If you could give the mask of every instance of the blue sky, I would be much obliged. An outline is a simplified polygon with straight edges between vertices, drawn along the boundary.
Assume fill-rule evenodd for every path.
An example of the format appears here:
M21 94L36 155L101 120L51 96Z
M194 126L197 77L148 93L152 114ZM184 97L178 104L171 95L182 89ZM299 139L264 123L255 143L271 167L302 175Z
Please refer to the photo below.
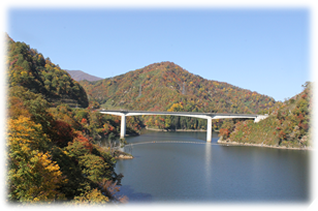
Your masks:
M99 77L106 78L144 67L155 62L171 61L192 73L199 75L204 78L224 82L246 89L258 92L282 101L297 94L304 89L300 86L307 81L312 81L310 69L310 10L304 7L293 8L245 9L234 8L230 9L202 8L189 9L167 8L158 9L144 8L117 8L63 9L20 9L12 7L7 12L7 27L6 31L13 40L25 42L63 69L74 70L80 70Z

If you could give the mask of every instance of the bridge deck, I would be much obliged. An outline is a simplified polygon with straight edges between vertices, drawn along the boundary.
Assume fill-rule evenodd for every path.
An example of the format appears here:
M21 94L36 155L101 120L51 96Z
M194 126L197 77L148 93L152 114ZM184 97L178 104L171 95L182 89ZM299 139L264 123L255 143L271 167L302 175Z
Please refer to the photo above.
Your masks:
M259 115L255 114L245 114L225 113L214 113L194 112L178 112L158 111L147 111L127 110L107 110L101 109L100 112L103 113L119 113L123 114L127 116L144 115L168 115L187 116L208 116L213 117L217 116L222 117L236 117L240 116L241 117L251 118L255 118Z

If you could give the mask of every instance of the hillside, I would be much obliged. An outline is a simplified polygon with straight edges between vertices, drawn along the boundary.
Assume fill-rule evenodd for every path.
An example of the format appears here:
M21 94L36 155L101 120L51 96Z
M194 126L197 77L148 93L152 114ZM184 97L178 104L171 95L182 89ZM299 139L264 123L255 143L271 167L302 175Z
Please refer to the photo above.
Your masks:
M7 88L8 93L6 107L6 154L6 200L10 203L19 203L23 205L34 203L59 203L76 204L117 203L124 202L127 198L118 194L120 182L123 175L115 173L115 166L117 153L111 148L102 147L101 141L107 142L112 146L123 144L123 140L115 141L119 137L120 117L104 115L89 108L70 108L76 105L87 107L88 103L87 96L83 88L66 73L48 59L44 59L42 55L24 43L15 42L7 36L8 48L6 58L8 79ZM138 123L133 118L127 119L127 133L136 134L135 128L139 127Z
M90 81L95 81L102 80L102 78L94 76L79 70L64 70L67 71L74 80L79 81L85 80Z
M97 101L103 108L117 108L139 110L156 110L161 111L168 110L175 103L183 102L186 111L198 110L204 112L237 113L256 113L263 109L269 108L275 106L275 101L273 98L231 85L227 83L210 80L205 79L197 75L190 73L179 66L171 62L161 62L152 64L140 69L112 78L110 78L95 82L81 81L80 83L86 91L91 101Z
M54 106L62 103L66 103L73 107L79 106L80 107L88 107L88 100L85 91L79 83L72 79L68 73L60 68L59 66L52 63L49 58L45 59L41 53L38 53L36 49L33 49L25 43L13 41L8 35L7 37L7 52L6 63L8 66L8 73L9 87L21 86L35 93L41 93L45 98L49 102Z
M235 124L230 120L224 123L219 134L221 137L219 141L221 143L231 144L230 143L242 144L246 143L250 144L274 147L299 148L306 148L311 146L310 118L312 107L312 84L308 82L303 86L304 90L299 94L286 101L280 106L274 109L271 109L269 117L261 121L257 124L255 124L251 121L239 122Z

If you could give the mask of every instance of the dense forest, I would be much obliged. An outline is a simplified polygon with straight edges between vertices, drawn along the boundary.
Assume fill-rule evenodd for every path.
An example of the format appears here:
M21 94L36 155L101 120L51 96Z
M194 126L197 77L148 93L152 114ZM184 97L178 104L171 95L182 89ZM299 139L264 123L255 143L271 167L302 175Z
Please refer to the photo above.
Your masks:
M87 93L91 103L95 103L106 109L123 109L134 110L157 111L177 111L200 112L237 113L256 113L278 106L273 98L231 85L227 83L204 79L202 77L190 73L186 70L171 62L161 62L152 64L140 69L134 70L122 75L94 82L84 81L79 81ZM205 129L206 125L206 120L197 119L182 117L149 116L141 118L146 126L154 128L169 129ZM221 125L222 120L215 121L213 126L217 129Z
M6 129L7 137L6 143L7 147L7 174L6 181L8 201L13 202L29 203L40 202L46 203L51 202L62 202L76 204L91 203L116 203L125 202L127 198L119 194L119 187L122 175L118 175L114 170L115 165L114 150L100 146L100 140L108 140L109 144L119 137L120 125L120 118L108 115L103 115L94 110L94 105L89 105L86 93L80 84L72 79L67 73L35 50L24 43L14 41L7 36L7 55L6 59L8 80L7 85L7 125ZM135 133L140 126L132 118L127 120L127 133Z
M312 107L312 84L308 81L304 86L303 84L304 89L301 93L284 102L281 106L269 110L269 117L261 121L257 124L254 124L253 121L249 120L242 122L238 122L234 124L233 120L224 121L219 134L221 137L219 142L224 143L238 143L260 144L266 146L294 148L306 148L311 146L310 118Z

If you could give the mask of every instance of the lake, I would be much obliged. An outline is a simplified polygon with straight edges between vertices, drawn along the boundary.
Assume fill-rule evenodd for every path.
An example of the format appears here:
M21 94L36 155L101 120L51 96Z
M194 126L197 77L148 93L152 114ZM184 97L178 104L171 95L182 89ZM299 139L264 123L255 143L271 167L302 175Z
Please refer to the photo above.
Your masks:
M182 203L186 202L195 203L210 202L214 203L221 202L277 202L290 203L309 202L310 196L310 151L305 151L239 146L224 146L217 144L217 134L213 133L212 143L207 143L205 139L206 133L198 132L165 132L143 131L142 135L135 137L130 137L125 140L133 146L124 148L126 152L130 152L135 158L131 160L119 160L116 165L116 173L124 174L120 194L128 196L130 203L139 202L171 202Z

